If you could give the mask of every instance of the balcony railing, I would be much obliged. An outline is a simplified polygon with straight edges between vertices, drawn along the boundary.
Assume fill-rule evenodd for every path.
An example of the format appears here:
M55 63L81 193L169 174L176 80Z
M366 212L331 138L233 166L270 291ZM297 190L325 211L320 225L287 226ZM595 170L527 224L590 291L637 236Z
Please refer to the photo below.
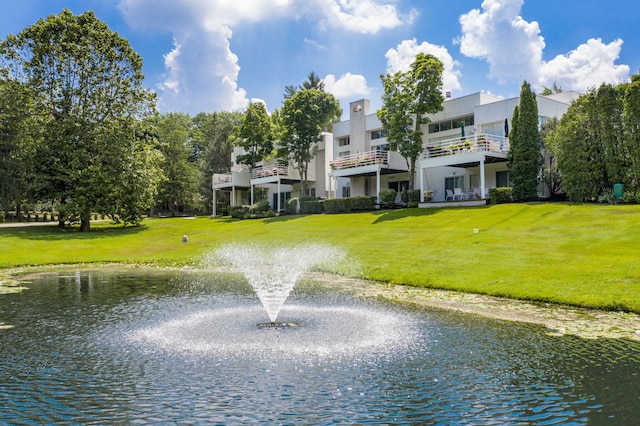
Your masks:
M341 170L378 164L387 165L389 160L388 151L371 150L367 152L348 155L348 156L341 157L337 160L330 162L330 165L333 170Z
M232 183L233 179L233 173L225 173L223 174L214 174L213 177L213 185L225 184L229 184Z
M478 134L444 140L433 143L429 143L423 152L423 158L431 158L462 154L474 152L492 152L506 154L509 150L509 142L507 138L489 134L481 133Z
M252 170L252 179L256 179L275 176L288 176L288 167L281 165L271 165L269 166L263 166L257 167Z

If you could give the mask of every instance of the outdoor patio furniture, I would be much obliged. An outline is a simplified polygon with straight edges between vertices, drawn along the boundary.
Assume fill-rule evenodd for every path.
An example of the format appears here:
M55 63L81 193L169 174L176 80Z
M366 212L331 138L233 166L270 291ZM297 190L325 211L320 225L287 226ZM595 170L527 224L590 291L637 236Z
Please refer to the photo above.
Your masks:
M463 188L454 188L453 196L453 200L462 200L464 199L464 195L462 189Z
M449 201L449 200L453 201L454 199L454 192L448 189L447 188L446 193L445 201Z

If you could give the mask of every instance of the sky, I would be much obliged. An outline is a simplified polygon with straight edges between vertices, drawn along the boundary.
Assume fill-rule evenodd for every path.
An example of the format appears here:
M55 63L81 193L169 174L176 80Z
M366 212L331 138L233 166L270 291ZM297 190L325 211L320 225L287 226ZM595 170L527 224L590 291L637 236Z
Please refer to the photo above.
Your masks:
M443 91L458 97L482 91L506 98L517 97L523 80L528 80L536 91L555 84L564 90L586 91L603 83L616 84L626 81L640 69L640 32L637 28L640 12L635 0L259 0L0 0L0 38L4 38L66 8L77 14L91 10L114 31L123 36L144 59L145 86L158 93L158 109L162 112L187 112L243 111L252 101L265 101L269 112L282 106L285 85L300 85L312 70L323 79L326 89L339 99L346 113L350 102L364 98L371 99L372 112L379 108L382 92L380 75L407 69L417 53L431 53L444 63Z

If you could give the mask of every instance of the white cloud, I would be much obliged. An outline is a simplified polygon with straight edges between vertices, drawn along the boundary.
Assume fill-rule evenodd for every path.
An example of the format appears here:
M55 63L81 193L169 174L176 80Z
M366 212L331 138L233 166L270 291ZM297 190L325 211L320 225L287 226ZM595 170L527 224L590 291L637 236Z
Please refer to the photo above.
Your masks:
M339 28L354 32L374 34L383 29L394 28L411 22L416 15L414 10L403 16L396 7L396 0L176 0L159 2L155 0L120 0L119 7L130 27L141 30L170 32L174 38L174 48L164 56L166 72L163 82L158 85L161 110L179 110L193 112L219 110L236 110L245 108L249 102L245 90L236 86L240 69L237 56L231 51L229 41L232 35L232 28L239 23L281 18L296 19L307 17L314 19L323 27Z
M460 17L462 35L459 40L461 52L466 56L486 60L490 66L489 76L500 83L527 80L539 89L543 86L551 87L555 82L566 91L570 89L582 91L605 82L614 84L626 80L629 75L629 67L625 65L616 65L615 61L619 56L622 40L617 40L609 44L603 44L600 39L592 39L566 55L560 55L548 62L543 60L543 53L545 45L538 23L525 21L520 15L524 0L484 0L481 6L483 10L475 9Z
M626 65L617 65L613 62L619 57L623 41L619 39L605 45L601 39L591 39L566 55L559 55L550 61L543 64L540 71L539 84L550 87L555 81L559 87L584 91L598 86L603 83L616 84L628 79L630 74L630 67Z
M372 90L368 87L364 76L347 73L342 75L337 80L334 74L327 75L323 80L326 91L334 95L337 99L351 100L357 97L367 97Z
M457 67L460 65L453 58L445 47L432 44L425 42L418 44L416 39L402 41L395 49L389 49L386 54L387 62L387 72L392 73L408 70L413 62L418 53L430 54L438 58L444 64L443 77L443 92L458 90L461 88L459 80L461 74Z

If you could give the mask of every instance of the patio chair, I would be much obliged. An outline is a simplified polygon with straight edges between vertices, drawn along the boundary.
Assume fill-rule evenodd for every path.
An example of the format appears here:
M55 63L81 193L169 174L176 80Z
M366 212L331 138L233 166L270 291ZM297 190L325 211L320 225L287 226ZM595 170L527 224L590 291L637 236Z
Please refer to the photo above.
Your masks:
M453 200L463 200L463 193L462 188L454 188L453 196Z
M446 192L445 202L446 201L453 201L454 199L454 194L452 190L447 189Z

